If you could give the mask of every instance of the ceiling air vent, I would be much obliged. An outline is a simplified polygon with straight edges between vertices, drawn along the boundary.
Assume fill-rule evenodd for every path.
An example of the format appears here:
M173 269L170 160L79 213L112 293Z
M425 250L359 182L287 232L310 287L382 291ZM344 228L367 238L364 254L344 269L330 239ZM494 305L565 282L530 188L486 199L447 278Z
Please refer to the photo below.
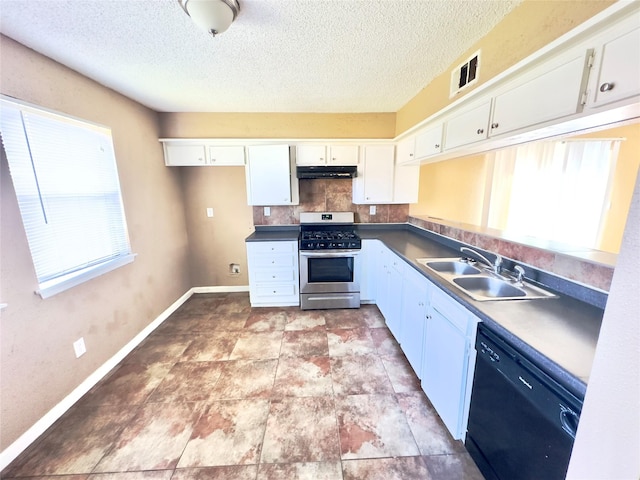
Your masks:
M452 71L451 77L450 98L458 94L465 89L477 82L479 76L480 60L480 51L477 51L467 60Z

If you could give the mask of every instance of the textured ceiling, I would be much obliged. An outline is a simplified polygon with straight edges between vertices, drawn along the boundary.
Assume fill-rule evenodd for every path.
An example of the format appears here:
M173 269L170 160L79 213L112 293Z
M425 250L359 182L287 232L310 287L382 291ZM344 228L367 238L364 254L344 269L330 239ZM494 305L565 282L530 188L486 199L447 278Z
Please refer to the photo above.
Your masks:
M37 51L157 111L246 112L395 112L405 104L512 10L522 0L241 0L241 13L228 30L214 39L198 29L175 0L0 0L0 32Z

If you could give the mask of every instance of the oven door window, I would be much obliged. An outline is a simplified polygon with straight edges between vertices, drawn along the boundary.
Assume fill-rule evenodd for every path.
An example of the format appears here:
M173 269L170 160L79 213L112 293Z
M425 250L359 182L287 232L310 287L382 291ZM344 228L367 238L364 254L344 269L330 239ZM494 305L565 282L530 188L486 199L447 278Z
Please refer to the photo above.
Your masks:
M328 283L343 282L350 283L354 281L354 257L334 257L330 258L308 258L308 283Z

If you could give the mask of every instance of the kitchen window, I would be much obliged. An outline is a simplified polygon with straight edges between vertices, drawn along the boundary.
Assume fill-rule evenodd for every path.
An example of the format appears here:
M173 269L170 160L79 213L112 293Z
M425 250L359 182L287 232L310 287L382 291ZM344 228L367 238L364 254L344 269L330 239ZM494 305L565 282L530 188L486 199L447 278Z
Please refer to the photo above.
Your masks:
M46 298L133 261L128 235L110 129L2 97L0 101L0 132L31 253L38 283L38 293L42 298Z
M612 185L620 143L620 139L578 139L560 141L531 143L499 151L493 155L493 174L489 176L490 198L486 224L490 228L495 228L517 237L525 236L589 248L598 248L606 214L609 208Z

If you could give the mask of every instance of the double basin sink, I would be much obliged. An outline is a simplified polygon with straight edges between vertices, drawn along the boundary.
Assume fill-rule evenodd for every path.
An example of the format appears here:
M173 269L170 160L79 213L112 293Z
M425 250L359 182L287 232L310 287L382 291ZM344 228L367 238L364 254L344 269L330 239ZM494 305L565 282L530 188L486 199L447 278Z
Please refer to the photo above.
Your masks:
M506 276L496 274L477 264L471 264L459 258L417 258L417 262L432 271L451 284L455 286L477 301L502 300L522 300L548 298L556 297L555 295L529 283L516 280Z

